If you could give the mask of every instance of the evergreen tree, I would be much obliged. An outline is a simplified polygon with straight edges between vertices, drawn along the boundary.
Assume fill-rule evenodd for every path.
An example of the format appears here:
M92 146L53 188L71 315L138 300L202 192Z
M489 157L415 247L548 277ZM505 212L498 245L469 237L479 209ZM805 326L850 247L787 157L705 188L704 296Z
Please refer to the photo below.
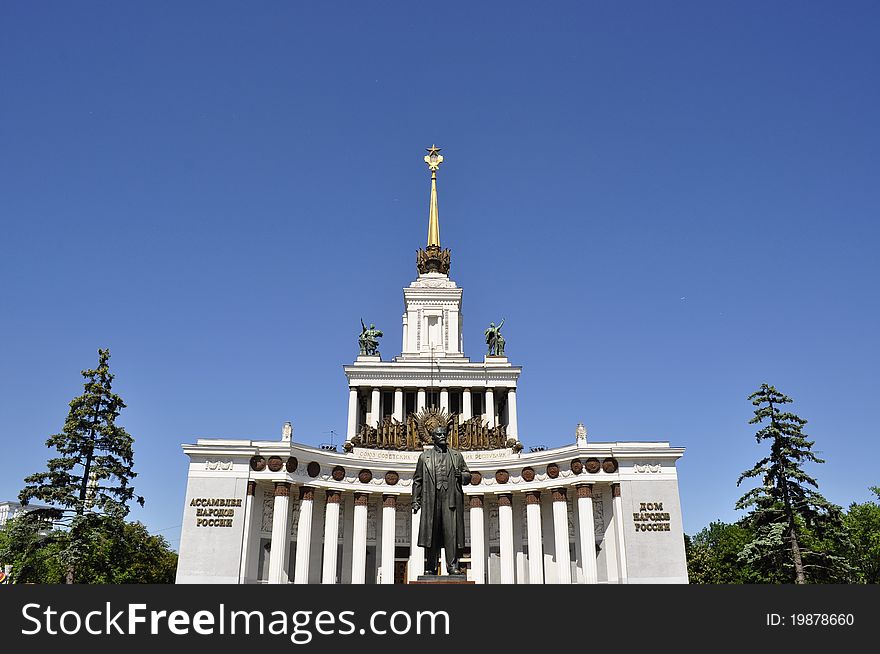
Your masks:
M747 492L736 504L736 509L752 509L745 521L754 529L753 539L743 547L741 555L743 561L770 569L791 570L791 579L798 584L806 583L808 569L814 582L845 576L848 566L844 560L823 547L822 536L833 532L841 534L841 510L817 492L818 483L801 468L806 463L825 463L811 452L814 442L807 439L802 430L807 421L792 413L784 412L779 407L793 401L766 383L748 398L757 409L750 423L764 425L756 434L756 441L770 441L770 454L741 475L737 482L738 487L745 479L759 477L763 484Z
M58 525L67 527L66 545L60 554L66 566L66 583L73 583L77 563L87 555L93 545L96 528L108 518L122 521L129 512L128 503L134 498L143 506L144 499L136 495L129 481L137 475L133 470L133 439L124 428L114 424L125 404L111 389L114 376L109 369L110 350L100 348L98 368L82 371L85 392L70 402L70 411L61 432L48 438L46 445L56 450L59 456L49 459L46 471L34 474L24 480L26 485L19 496L23 504L36 499L54 508L34 511L35 517L49 517Z

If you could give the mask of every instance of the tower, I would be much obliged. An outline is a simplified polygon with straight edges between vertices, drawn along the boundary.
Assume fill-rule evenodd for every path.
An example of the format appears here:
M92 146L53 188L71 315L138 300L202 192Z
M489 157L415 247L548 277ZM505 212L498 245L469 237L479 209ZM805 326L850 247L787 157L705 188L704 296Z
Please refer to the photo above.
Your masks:
M462 290L450 277L451 250L441 248L437 180L437 173L444 160L439 148L432 144L424 158L431 175L426 247L417 251L417 278L403 289L402 344L400 354L384 362L378 353L360 355L353 364L343 368L350 388L346 451L359 447L404 450L421 449L417 422L432 410L451 422L453 446L459 449L520 449L516 409L516 386L522 368L510 364L505 355L487 355L479 361L470 361L463 349Z

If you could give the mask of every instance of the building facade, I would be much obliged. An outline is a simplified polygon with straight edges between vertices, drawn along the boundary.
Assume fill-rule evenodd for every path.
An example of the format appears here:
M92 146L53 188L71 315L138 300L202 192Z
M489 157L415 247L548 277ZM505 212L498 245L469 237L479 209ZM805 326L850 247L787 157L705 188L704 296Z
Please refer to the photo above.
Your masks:
M404 289L401 353L385 361L377 350L376 332L364 325L357 360L343 368L349 385L347 434L342 452L296 443L290 423L285 423L280 441L201 439L182 448L190 460L177 575L177 583L406 583L424 572L424 549L415 545L419 516L411 511L411 481L418 455L429 442L429 430L438 423L448 427L451 447L461 450L473 475L465 490L466 545L462 565L475 583L688 583L676 465L684 450L663 442L592 442L579 424L568 446L525 452L517 421L517 383L522 369L508 361L500 325L485 331L490 353L472 362L462 348L462 290L449 276L451 253L440 246L436 175L443 158L433 146L425 158L431 172L427 245L417 255L418 277Z

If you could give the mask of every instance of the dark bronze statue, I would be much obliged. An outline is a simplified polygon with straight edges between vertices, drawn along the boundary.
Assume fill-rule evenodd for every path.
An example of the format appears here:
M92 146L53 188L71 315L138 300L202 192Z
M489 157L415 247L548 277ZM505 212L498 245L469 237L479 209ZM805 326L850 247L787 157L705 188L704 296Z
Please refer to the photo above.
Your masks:
M489 356L505 356L505 340L501 334L500 331L504 323L504 319L502 319L501 323L497 326L492 322L487 330L485 330L486 341Z
M369 330L365 325L363 319L361 319L362 331L358 339L359 345L359 355L374 356L379 355L379 345L378 338L383 336L383 332L375 328L375 325L371 323Z
M464 522L464 497L462 486L470 483L470 472L461 453L447 446L447 429L443 426L437 426L431 431L434 448L427 449L419 456L412 482L413 514L422 511L417 544L426 549L425 572L429 575L437 575L440 549L445 548L448 574L461 574L460 558L464 548L465 537Z

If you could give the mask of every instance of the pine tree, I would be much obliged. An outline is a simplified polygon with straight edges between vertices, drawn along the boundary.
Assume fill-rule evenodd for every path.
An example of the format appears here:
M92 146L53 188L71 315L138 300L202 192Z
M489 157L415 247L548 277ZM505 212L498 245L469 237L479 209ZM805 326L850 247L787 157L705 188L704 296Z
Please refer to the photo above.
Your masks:
M73 399L62 432L51 436L45 443L60 455L47 461L47 471L34 474L24 479L26 485L19 496L23 504L36 499L54 508L34 511L34 518L48 518L67 529L66 546L62 553L67 568L66 583L73 583L76 566L89 550L96 526L108 520L123 520L129 511L128 503L134 498L143 506L144 499L136 494L129 481L137 475L133 470L133 439L124 428L114 423L126 404L111 389L114 376L109 369L110 350L100 348L98 368L83 371L85 393Z
M748 491L736 504L736 509L752 509L746 520L755 529L754 538L743 548L742 559L751 563L762 562L770 568L778 566L791 569L794 584L806 583L808 568L817 568L815 578L828 578L817 570L838 567L842 573L846 564L835 555L810 548L810 544L817 542L816 534L838 530L841 522L841 508L830 503L817 492L818 483L801 469L804 463L825 463L811 452L815 441L808 440L802 430L807 421L792 413L784 412L778 407L793 401L766 383L748 398L757 409L749 424L764 424L755 436L758 442L770 441L770 455L757 462L753 468L743 473L737 481L738 487L745 479L761 477L763 485Z

